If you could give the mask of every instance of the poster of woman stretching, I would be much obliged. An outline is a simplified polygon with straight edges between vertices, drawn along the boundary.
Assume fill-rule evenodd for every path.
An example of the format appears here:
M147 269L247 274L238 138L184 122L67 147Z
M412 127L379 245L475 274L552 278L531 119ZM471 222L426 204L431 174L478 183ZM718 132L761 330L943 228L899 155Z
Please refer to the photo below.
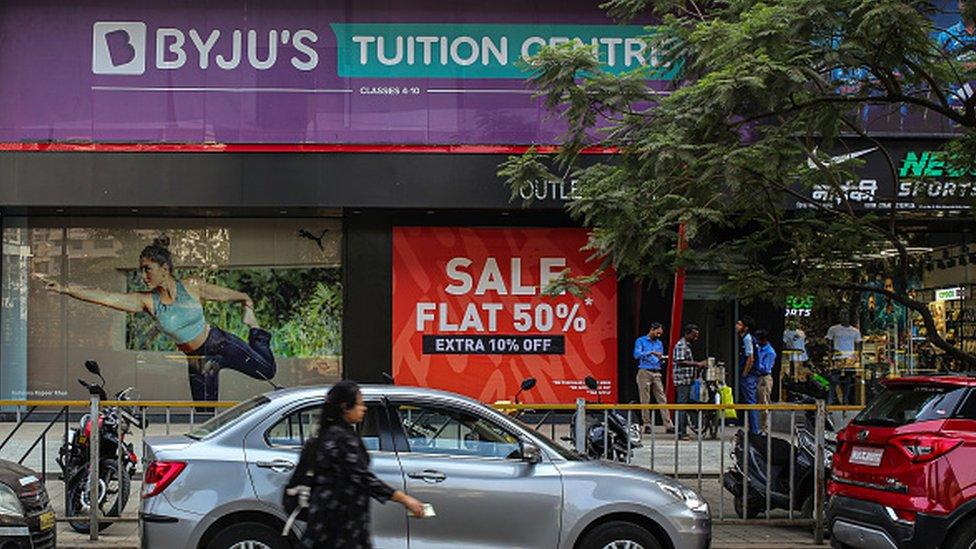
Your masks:
M194 278L180 279L175 273L168 237L160 236L140 252L138 271L148 290L144 291L113 292L69 283L63 284L45 275L37 274L33 275L44 282L46 290L82 301L130 313L145 313L151 317L161 332L171 339L186 357L190 390L193 399L199 401L215 401L219 399L219 371L224 368L235 370L255 379L270 381L275 377L277 366L271 347L271 334L259 326L251 297L245 293ZM241 305L243 322L249 327L248 342L206 320L202 303L206 301L235 302Z

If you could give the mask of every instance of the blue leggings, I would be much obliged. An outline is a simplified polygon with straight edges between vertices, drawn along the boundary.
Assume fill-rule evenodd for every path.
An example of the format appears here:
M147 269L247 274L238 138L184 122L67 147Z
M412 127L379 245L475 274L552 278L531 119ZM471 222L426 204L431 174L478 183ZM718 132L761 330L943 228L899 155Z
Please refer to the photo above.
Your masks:
M274 356L270 348L271 333L259 328L250 328L248 342L215 326L211 326L207 339L199 349L187 355L189 383L193 401L219 401L219 371L223 368L230 368L257 380L270 380L274 378L277 368Z

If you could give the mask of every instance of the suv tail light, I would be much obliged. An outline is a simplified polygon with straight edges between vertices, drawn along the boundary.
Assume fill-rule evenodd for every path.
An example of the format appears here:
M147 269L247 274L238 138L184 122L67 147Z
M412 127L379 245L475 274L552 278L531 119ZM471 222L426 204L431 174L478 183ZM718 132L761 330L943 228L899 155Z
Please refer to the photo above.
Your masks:
M153 461L147 466L144 477L143 500L159 494L169 486L185 468L186 462L170 461Z
M919 435L908 435L894 438L891 442L895 447L900 449L912 462L924 462L934 459L951 451L962 443L961 439L944 436L937 434L923 434Z

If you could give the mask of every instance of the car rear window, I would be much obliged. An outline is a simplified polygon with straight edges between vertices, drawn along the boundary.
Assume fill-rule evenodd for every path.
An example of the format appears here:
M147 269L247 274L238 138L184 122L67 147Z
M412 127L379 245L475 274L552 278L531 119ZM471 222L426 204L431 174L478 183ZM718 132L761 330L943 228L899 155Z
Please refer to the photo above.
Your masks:
M959 402L968 390L965 386L931 385L891 385L876 398L855 418L854 422L861 425L898 426L916 422L951 418Z
M265 396L260 395L242 402L216 415L187 433L188 437L199 440L207 438L215 434L222 429L236 422L254 410L266 404L271 401Z

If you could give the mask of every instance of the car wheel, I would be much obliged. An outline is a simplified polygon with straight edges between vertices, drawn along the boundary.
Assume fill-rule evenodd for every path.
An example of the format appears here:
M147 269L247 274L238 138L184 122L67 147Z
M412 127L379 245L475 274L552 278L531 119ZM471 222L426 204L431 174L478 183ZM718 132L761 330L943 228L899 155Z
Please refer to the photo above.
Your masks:
M207 549L291 549L285 537L281 536L280 532L268 525L260 522L244 522L231 525L220 531L207 545Z
M598 526L588 533L584 537L577 546L580 549L662 549L661 545L655 536L645 529L631 523L619 521L613 521Z
M972 518L953 528L944 545L945 549L970 549L976 547L976 518Z

